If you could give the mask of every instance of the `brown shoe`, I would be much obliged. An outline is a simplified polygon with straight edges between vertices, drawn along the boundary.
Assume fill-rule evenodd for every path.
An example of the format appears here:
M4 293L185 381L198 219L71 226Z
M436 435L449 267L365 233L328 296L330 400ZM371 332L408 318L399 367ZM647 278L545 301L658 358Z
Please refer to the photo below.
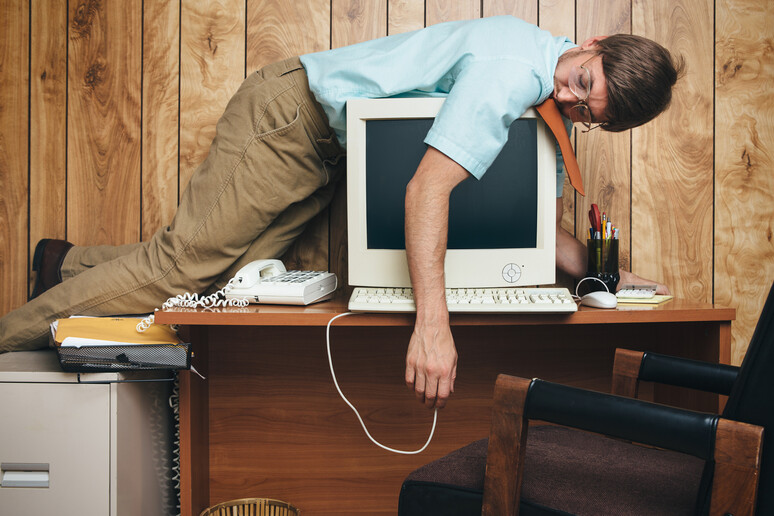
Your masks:
M65 256L73 244L63 240L51 239L43 239L38 242L34 252L32 268L37 274L35 286L29 300L33 299L52 287L62 282L61 271L61 267Z

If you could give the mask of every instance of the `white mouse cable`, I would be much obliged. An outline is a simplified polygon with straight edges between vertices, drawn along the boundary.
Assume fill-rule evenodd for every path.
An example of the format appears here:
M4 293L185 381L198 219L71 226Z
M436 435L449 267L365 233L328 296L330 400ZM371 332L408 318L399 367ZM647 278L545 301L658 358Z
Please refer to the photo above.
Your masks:
M600 282L605 288L605 289L608 293L610 292L608 287L601 279L594 277L587 276L580 280L576 286L575 292L575 296L573 297L580 299L581 296L578 295L578 289L579 287L584 281L589 280L594 280Z
M365 433L370 440L379 447L391 452L399 454L418 454L425 450L430 443L434 434L437 422L438 408L434 410L433 424L428 438L425 444L420 449L413 451L407 451L394 449L383 445L374 439L368 431L365 424L357 410L349 400L343 394L337 382L333 366L331 351L330 330L332 324L336 319L353 314L350 312L345 312L334 317L327 323L326 334L326 340L328 359L331 373L334 384L340 396L345 402L355 413Z

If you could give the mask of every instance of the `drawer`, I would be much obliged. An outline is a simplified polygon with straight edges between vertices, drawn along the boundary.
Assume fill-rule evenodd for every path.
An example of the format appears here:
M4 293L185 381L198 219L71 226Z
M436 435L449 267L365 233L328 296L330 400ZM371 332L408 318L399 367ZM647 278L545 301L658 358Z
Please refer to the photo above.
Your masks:
M104 516L110 513L110 387L105 385L26 383L0 383L0 461L4 464L48 464L48 487L0 487L0 513L18 515L68 514Z

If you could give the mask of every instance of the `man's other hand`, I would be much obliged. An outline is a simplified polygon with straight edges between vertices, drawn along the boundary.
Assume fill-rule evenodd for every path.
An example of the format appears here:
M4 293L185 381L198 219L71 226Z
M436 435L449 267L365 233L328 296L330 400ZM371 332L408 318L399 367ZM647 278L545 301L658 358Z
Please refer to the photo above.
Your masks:
M415 327L409 345L406 358L406 371L405 378L407 386L414 391L417 399L429 408L443 408L454 389L454 382L456 378L457 353L449 325L441 325L437 327Z

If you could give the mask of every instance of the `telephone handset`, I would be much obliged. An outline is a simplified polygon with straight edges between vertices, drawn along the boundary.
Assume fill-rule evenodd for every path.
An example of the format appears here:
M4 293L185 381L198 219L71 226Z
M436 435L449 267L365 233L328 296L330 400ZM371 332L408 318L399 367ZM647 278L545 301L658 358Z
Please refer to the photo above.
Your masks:
M271 259L265 259L263 260L257 260L250 263L241 268L234 277L235 280L233 286L235 288L248 288L258 283L265 278L271 278L287 271L281 260Z
M236 273L230 289L225 293L226 299L236 299L243 298L252 303L284 304L305 305L329 299L337 287L337 279L334 273L319 271L287 271L280 260L257 260L246 265Z

